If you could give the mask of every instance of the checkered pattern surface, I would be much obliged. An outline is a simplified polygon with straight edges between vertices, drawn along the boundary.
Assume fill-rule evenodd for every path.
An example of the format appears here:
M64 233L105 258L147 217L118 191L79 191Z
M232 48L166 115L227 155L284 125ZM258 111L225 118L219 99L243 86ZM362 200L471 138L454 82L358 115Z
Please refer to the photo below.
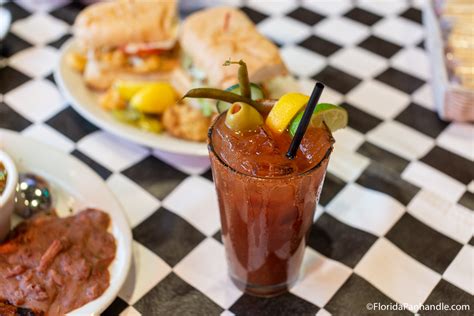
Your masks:
M301 279L289 293L276 298L262 299L244 295L232 285L227 276L224 249L220 239L218 207L208 159L178 156L141 147L104 132L78 115L63 99L51 74L58 60L58 49L70 35L70 26L82 5L76 1L55 0L34 5L34 1L19 1L3 4L14 15L11 31L1 45L2 67L0 71L0 126L48 143L80 159L101 175L123 205L133 230L133 265L125 285L104 315L328 315L367 314L366 303L375 302L470 304L473 313L473 287L474 129L472 125L442 122L434 111L431 93L429 62L424 47L424 31L421 21L421 1L386 0L276 1L231 1L241 7L258 26L259 30L279 45L286 64L309 92L316 79L327 84L323 100L343 105L350 114L349 127L334 134L337 140L306 252Z

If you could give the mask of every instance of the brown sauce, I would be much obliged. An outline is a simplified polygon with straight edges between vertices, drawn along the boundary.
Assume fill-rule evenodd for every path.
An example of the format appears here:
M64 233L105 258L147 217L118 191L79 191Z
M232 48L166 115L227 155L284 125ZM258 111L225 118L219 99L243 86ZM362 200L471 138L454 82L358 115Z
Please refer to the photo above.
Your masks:
M41 214L18 225L0 246L0 300L9 304L42 312L46 315L61 315L78 308L100 296L109 286L109 275L108 268L115 256L116 248L114 237L106 231L110 224L110 217L104 212L93 209L87 209L75 215L64 218L60 218L54 215Z

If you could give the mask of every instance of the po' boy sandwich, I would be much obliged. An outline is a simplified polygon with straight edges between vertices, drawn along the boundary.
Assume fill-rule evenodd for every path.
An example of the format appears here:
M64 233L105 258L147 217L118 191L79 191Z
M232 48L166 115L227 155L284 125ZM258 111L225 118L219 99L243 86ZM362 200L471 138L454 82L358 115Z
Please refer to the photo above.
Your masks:
M89 87L98 90L107 89L115 79L146 80L157 80L168 79L172 71L179 62L178 50L175 46L177 39L178 27L177 6L175 0L117 0L91 5L80 13L75 22L73 29L81 50L80 55L75 55L70 58L79 70L83 71L85 81ZM82 58L83 63L77 62Z
M223 89L230 87L238 82L235 67L221 67L226 60L243 60L247 65L250 81L259 85L264 91L264 96L276 98L285 92L281 90L281 86L288 86L288 80L294 86L294 80L289 75L286 67L279 53L277 46L260 34L252 21L241 11L235 8L227 7L217 7L200 11L191 15L183 22L180 30L179 41L181 48L181 68L174 72L173 83L178 90L183 93L193 87L199 87L206 86Z

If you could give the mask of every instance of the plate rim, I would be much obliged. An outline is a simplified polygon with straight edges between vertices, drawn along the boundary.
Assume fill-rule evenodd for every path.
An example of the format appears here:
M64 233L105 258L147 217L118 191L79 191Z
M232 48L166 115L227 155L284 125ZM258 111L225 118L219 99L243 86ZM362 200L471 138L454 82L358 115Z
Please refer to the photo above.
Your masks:
M97 315L101 313L110 306L117 297L120 291L123 287L130 271L132 263L133 251L132 246L133 242L132 231L130 224L125 214L124 208L116 196L101 177L96 172L83 162L77 158L54 147L48 144L44 143L11 130L0 128L0 147L2 151L6 142L3 135L9 135L14 138L21 138L28 143L39 145L49 152L54 152L54 155L60 155L78 165L88 171L91 177L95 178L94 183L100 183L103 187L105 191L109 193L111 201L115 204L114 208L122 215L120 219L110 217L111 219L119 222L121 226L128 228L120 231L122 236L120 236L122 243L118 244L118 238L114 236L117 247L123 248L125 253L124 259L123 270L117 273L117 280L115 284L109 284L109 286L102 295L91 301L67 313L67 315L75 316L90 315ZM94 304L99 304L101 299L104 302L95 308ZM12 156L11 156L13 160L22 159ZM117 259L117 250L115 256ZM38 148L37 146L31 147Z
M75 38L70 38L61 46L58 58L58 62L54 70L54 79L61 93L74 110L87 120L101 128L121 138L134 143L156 149L166 152L183 155L202 157L208 156L207 144L204 142L199 147L199 143L178 139L176 137L176 141L187 142L201 148L189 150L182 146L172 147L168 147L161 144L159 137L159 135L153 135L153 139L133 137L125 129L134 129L134 132L140 132L144 134L150 134L119 122L111 123L98 117L88 110L87 106L83 106L77 99L72 91L67 84L67 80L63 74L65 61L64 60L68 51L72 49L76 42Z

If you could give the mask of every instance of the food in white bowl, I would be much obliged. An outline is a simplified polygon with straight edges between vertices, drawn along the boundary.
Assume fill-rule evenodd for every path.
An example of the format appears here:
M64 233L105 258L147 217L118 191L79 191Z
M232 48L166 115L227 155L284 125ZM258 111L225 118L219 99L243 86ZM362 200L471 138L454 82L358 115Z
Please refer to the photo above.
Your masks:
M0 241L2 241L8 233L10 229L10 221L11 217L14 207L14 200L16 187L18 179L17 169L13 161L10 157L6 152L0 150Z

